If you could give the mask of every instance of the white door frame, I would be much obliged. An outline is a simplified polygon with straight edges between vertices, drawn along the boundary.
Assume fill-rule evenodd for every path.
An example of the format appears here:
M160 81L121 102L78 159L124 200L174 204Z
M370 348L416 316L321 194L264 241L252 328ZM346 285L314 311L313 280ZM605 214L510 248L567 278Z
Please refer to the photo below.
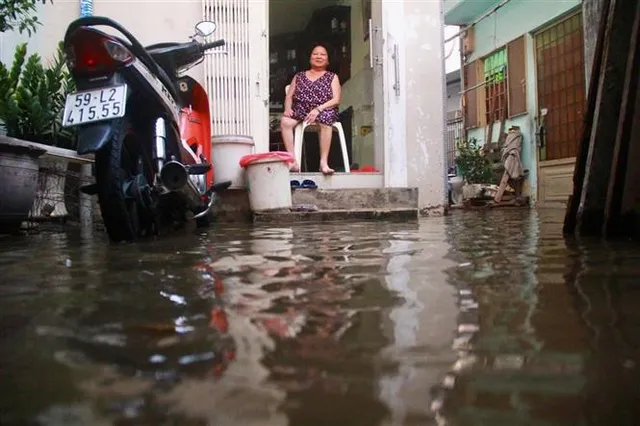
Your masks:
M269 152L269 146L269 0L250 0L250 24L249 28L250 52L250 75L253 82L252 93L252 112L251 110L253 136L255 144L255 152Z
M406 107L405 84L403 77L404 63L404 0L371 0L372 12L370 39L370 62L373 69L374 117L374 156L375 166L384 174L384 187L407 187ZM269 150L269 109L268 105L269 91L269 0L250 0L251 12L250 38L251 42L251 76L254 80L252 109L253 131L257 152L265 152Z
M372 45L374 73L374 110L376 138L376 165L382 164L382 172L384 176L384 187L406 187L408 183L407 169L408 165L406 138L406 100L404 76L404 2L396 0L372 0L372 25L374 29L371 39Z

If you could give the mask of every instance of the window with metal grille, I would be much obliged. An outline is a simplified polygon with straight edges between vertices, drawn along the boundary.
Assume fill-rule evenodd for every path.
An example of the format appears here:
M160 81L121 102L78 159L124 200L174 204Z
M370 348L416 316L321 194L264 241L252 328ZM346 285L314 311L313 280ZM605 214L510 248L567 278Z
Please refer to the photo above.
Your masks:
M527 81L526 48L525 36L521 36L510 42L503 48L488 57L478 59L464 66L463 70L465 87L463 98L463 108L465 125L467 129L486 125L522 114L527 112Z
M495 121L504 119L508 117L507 94L507 53L506 49L502 49L484 59L485 96L485 105L486 123L489 124Z
M537 78L538 106L540 110L548 109L545 118L546 136L545 145L540 152L541 161L575 157L577 153L578 142L582 134L582 116L586 103L584 63L582 15L578 13L536 34L535 39Z

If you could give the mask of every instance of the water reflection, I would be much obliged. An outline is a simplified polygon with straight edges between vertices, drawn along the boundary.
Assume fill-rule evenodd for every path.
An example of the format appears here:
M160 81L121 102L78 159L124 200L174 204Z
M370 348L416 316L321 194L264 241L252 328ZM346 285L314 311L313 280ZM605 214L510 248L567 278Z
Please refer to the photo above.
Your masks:
M600 317L593 322L592 311L607 312L616 318L621 313L602 296L592 293L600 288L605 294L616 290L603 277L610 277L615 283L624 276L624 270L638 261L638 248L624 243L608 246L595 241L565 241L560 236L562 212L544 211L528 213L496 212L485 216L486 223L498 223L477 229L459 220L449 227L454 254L468 260L468 267L450 269L451 281L470 287L464 294L477 300L477 325L458 347L460 356L471 360L457 378L456 385L448 394L448 406L443 420L452 424L475 425L499 425L632 424L632 413L637 414L638 391L637 380L625 380L614 374L623 372L636 379L637 339L597 346L593 343L604 327L617 336L620 328L609 318ZM635 293L632 285L616 288L626 300ZM488 235L496 240L492 244L482 240ZM618 349L625 346L626 356L620 356ZM461 312L462 322L473 322ZM610 360L607 364L597 364L602 359ZM630 317L640 318L630 309Z
M3 425L169 424L192 425L469 425L632 424L638 413L639 295L637 285L639 251L628 243L602 245L592 241L564 241L560 236L562 212L496 211L488 213L460 214L412 223L343 223L281 227L227 227L133 245L107 246L99 235L45 234L20 240L0 238L0 379L0 420Z
M456 322L455 287L441 284L446 282L444 271L456 264L445 258L450 247L446 240L444 218L436 218L422 223L419 229L395 233L396 238L384 252L390 256L386 269L387 273L385 277L386 287L400 297L401 301L391 308L387 320L383 322L389 341L383 352L384 358L394 362L396 367L383 374L380 380L380 397L391 409L391 415L383 424L396 425L429 423L433 414L433 404L439 403L438 395L431 396L433 388L442 378L443 374L455 361L454 353L450 349Z

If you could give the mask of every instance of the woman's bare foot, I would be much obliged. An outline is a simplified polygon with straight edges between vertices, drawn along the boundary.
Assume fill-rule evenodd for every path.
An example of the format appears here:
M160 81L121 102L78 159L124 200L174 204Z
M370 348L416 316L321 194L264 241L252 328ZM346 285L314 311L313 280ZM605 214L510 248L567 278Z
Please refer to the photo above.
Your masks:
M335 170L331 169L327 164L320 164L320 171L325 175L331 175L335 173Z
M289 168L290 172L296 173L300 171L300 168L296 161L295 163L290 164Z

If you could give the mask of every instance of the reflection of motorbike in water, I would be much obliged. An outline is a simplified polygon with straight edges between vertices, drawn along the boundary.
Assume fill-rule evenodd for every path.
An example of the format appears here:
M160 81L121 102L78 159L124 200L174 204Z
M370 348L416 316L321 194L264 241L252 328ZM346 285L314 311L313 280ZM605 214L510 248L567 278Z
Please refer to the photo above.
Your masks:
M94 361L112 364L116 363L119 368L125 370L135 370L137 375L143 377L148 376L161 380L179 380L183 375L196 376L211 373L217 377L224 371L235 356L235 348L233 339L228 332L228 323L224 306L218 298L214 298L209 303L214 305L208 309L202 306L203 301L196 301L192 304L179 294L160 290L159 296L169 302L166 315L156 321L148 320L158 316L158 310L154 305L162 303L158 300L145 302L139 300L138 313L127 312L128 318L120 324L114 324L92 327L91 323L99 322L100 308L82 320L84 333L70 339L71 346L80 350ZM213 291L217 296L221 294L223 288ZM184 309L176 309L182 304ZM202 314L208 310L208 315Z
M168 404L162 400L163 396L186 383L209 382L215 387L236 357L236 344L229 332L229 320L223 298L224 288L222 280L214 279L202 281L202 277L172 264L157 253L143 251L147 247L140 245L124 248L112 257L107 254L105 268L127 272L107 274L104 280L92 285L83 284L84 291L73 291L51 318L41 318L39 332L43 337L56 339L54 353L56 361L69 367L78 374L72 386L84 396L84 402L97 414L114 420L132 416L141 421L166 417ZM140 266L137 276L127 264L129 261ZM167 265L164 270L146 263L161 262ZM78 424L95 424L86 418Z

